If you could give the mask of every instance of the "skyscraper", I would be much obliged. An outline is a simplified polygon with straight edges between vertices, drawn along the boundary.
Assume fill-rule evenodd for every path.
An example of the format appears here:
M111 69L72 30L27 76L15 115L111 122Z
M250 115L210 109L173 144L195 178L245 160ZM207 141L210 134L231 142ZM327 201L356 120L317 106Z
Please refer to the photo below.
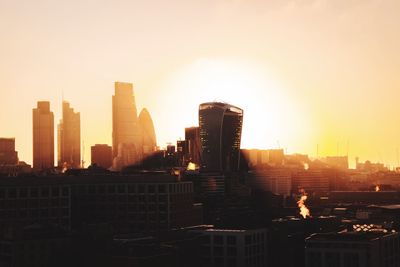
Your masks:
M188 153L187 158L189 161L198 165L200 164L201 144L200 143L200 128L198 127L188 127L190 128L185 128L185 140L187 141L188 149Z
M95 144L97 145L91 147L91 162L92 164L96 164L101 167L107 169L111 167L112 165L112 147L106 144Z
M70 107L69 103L63 100L62 107L62 118L58 126L58 166L66 168L79 168L80 166L80 112L74 112L74 109Z
M156 136L152 119L150 115L150 114L146 108L145 108L140 112L138 120L141 132L142 140L143 151L143 156L149 155L155 151L156 149Z
M15 149L15 138L0 138L0 165L14 165L18 164L18 153Z
M37 108L33 109L33 168L36 170L41 170L55 167L54 166L54 117L53 112L50 111L50 102L46 101L39 101L37 104Z
M226 103L214 102L200 104L199 109L199 119L201 150L201 169L204 171L235 171L239 169L241 135L243 118L243 110L239 108Z
M131 83L115 82L115 94L112 98L113 124L113 130L112 134L113 144L112 143L113 151L113 164L115 169L119 169L123 167L140 161L142 156L142 140L140 128L138 123L137 112L134 95L133 94L133 86Z

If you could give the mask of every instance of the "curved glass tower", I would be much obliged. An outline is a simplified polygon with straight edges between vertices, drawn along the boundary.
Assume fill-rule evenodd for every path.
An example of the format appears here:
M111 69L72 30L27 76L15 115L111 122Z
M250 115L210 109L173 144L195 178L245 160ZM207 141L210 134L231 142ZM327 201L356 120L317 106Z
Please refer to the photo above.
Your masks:
M243 119L243 110L230 104L218 102L210 102L206 103L200 104L199 109L199 124L200 130L201 154L201 169L204 171L237 171L239 168L241 135Z

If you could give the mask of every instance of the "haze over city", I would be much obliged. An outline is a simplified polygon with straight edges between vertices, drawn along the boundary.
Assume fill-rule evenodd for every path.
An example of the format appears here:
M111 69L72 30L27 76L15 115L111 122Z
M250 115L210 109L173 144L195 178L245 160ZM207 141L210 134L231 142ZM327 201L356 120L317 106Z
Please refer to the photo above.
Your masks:
M242 148L283 148L289 153L303 153L315 157L318 144L319 156L348 154L351 166L355 157L397 166L400 129L397 123L400 78L397 72L400 66L398 24L400 3L396 1L232 1L145 1L6 1L0 1L0 130L1 136L15 137L20 159L32 164L32 110L38 100L49 100L56 122L61 118L61 102L64 97L81 115L81 139L86 143L85 158L89 163L90 146L96 143L111 143L111 96L114 92L114 81L133 82L138 111L145 107L151 112L157 136L157 144L162 147L184 137L184 128L198 124L198 107L200 103L217 100L225 101L244 109Z

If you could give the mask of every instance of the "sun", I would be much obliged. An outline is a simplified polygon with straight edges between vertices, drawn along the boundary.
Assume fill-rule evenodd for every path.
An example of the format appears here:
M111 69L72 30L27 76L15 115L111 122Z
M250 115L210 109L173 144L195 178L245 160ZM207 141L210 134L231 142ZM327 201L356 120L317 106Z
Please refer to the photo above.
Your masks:
M242 148L272 148L292 146L294 140L292 134L298 134L305 129L306 118L302 117L301 110L295 104L287 90L279 81L268 67L259 63L252 61L202 58L184 66L169 76L168 80L162 86L169 92L164 97L165 101L178 105L177 112L174 116L174 125L181 125L190 126L198 123L197 112L198 105L203 102L216 101L226 102L244 109L244 120L242 138ZM189 111L179 113L179 109ZM173 108L168 110L173 113Z

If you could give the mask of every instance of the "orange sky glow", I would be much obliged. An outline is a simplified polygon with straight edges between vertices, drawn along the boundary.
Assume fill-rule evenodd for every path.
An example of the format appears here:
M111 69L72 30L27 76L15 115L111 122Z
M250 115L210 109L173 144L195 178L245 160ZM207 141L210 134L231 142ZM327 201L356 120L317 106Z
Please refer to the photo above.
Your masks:
M99 143L111 144L111 97L114 92L114 81L133 82L138 112L146 106L154 121L158 145L163 146L184 137L184 128L198 124L198 105L203 102L218 100L228 102L244 109L243 148L283 148L288 153L305 153L315 158L318 143L320 156L349 154L350 165L354 167L354 157L359 156L361 161L370 160L395 166L399 166L400 127L397 121L400 114L400 52L399 17L400 2L395 0L340 0L336 1L318 0L287 1L237 0L166 1L82 0L61 1L43 0L2 0L0 6L0 137L15 137L20 160L32 163L32 110L38 100L49 100L57 124L61 116L62 95L81 116L82 140L85 144L85 161L90 164L90 146Z

